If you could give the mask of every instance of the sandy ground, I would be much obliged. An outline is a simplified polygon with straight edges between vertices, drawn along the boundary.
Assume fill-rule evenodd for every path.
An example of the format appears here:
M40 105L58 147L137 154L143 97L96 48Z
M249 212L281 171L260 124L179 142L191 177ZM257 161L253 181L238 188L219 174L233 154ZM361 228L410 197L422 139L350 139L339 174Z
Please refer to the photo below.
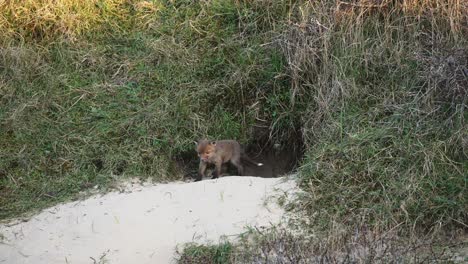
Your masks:
M218 241L223 235L230 236L244 232L246 226L255 226L259 227L279 223L283 212L276 203L276 199L268 199L269 196L294 189L294 183L290 181L284 182L278 178L238 177L224 177L219 179L190 183L180 182L147 186L132 186L127 193L116 192L95 196L85 200L63 204L45 210L26 222L1 224L0 232L4 239L0 243L0 263L32 263L37 264L46 263L50 264L61 263L92 263L96 262L115 263L173 263L176 246L188 242Z

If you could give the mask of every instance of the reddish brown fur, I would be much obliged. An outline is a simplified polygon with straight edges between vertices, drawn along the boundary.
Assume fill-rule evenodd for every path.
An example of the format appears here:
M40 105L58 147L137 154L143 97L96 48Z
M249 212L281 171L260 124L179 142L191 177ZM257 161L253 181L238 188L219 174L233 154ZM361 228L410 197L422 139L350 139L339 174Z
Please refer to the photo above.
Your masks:
M243 175L244 170L241 161L243 159L252 163L258 166L262 166L263 164L254 162L247 157L243 152L240 145L237 141L233 140L226 140L214 141L202 140L198 142L196 150L200 159L200 163L198 176L196 180L200 181L205 174L206 170L208 164L215 164L215 170L213 178L218 178L221 173L222 164L229 162L237 168L239 175Z

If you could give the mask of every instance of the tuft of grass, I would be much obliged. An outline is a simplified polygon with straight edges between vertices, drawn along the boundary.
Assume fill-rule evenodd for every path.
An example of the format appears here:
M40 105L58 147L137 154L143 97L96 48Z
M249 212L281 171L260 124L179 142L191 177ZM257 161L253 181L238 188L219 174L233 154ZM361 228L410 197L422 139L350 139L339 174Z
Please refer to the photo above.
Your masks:
M205 245L191 244L185 245L183 251L177 259L178 263L184 264L197 263L216 264L220 264L231 263L231 255L233 250L233 246L228 242L224 242L216 245Z

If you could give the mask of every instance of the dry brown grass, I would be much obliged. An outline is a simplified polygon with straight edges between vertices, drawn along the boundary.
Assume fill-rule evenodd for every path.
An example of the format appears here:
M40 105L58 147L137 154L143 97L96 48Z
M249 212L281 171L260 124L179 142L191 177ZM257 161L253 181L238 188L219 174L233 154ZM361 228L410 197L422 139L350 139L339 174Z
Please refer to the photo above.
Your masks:
M158 1L149 1L135 0L131 1L123 0L93 0L87 1L65 0L8 0L0 2L0 33L5 39L32 38L38 40L46 40L50 41L60 37L69 40L75 40L79 36L92 31L97 32L101 26L109 26L114 30L123 30L124 28L132 25L132 21L139 21L133 25L144 27L148 26L155 17L161 6Z

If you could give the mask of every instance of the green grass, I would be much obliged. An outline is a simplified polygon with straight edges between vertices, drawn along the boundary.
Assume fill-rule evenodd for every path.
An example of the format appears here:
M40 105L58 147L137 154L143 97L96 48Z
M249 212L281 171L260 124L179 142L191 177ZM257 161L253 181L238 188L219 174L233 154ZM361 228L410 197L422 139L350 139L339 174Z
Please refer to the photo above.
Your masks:
M191 263L222 264L231 263L231 255L233 250L233 246L228 242L224 242L216 245L205 245L191 244L185 245L183 252L178 258L178 263L182 263L186 264Z
M372 16L360 23L330 33L330 42L326 43L331 54L322 54L322 61L329 60L329 64L307 66L317 71L318 85L311 79L305 79L303 85L316 87L313 103L308 112L319 120L308 124L310 133L306 134L307 151L300 172L300 184L309 195L300 200L314 227L329 230L333 226L347 229L363 224L379 230L397 227L404 233L410 230L419 229L425 231L448 227L464 228L467 218L467 156L465 139L467 135L466 112L467 95L466 82L449 71L450 67L463 67L467 60L457 56L457 49L466 50L466 42L447 41L444 31L429 40L419 38L418 33L422 31L418 23L428 22L416 20L408 25L412 18L401 19L400 15L387 15L386 20ZM449 51L434 50L437 44L446 46ZM432 44L432 54L424 48ZM312 43L308 48L320 47ZM439 73L434 72L434 67L439 67ZM454 62L448 62L446 57L452 58ZM322 80L323 76L331 76Z
M457 8L441 2L437 9L433 5L436 1L415 2L403 9L397 5L373 14L348 13L349 20L335 20L330 8L334 4L324 1L320 3L303 5L301 15L292 12L295 25L283 29L276 38L286 64L287 84L291 89L276 92L274 97L268 98L264 106L274 118L270 130L271 135L282 135L284 128L300 126L305 144L305 154L299 172L299 184L305 192L291 205L302 217L298 224L319 240L298 245L293 238L287 243L288 234L280 234L279 242L299 249L291 249L294 258L309 259L319 256L332 257L343 248L355 243L365 246L369 243L368 233L374 235L380 240L379 234L392 231L396 239L454 234L466 229L468 218L468 175L467 148L468 126L466 122L468 93L465 75L467 59L462 54L467 52L466 32L457 25L449 26L447 14L453 12L451 18L456 20L463 17ZM444 242L428 239L426 245L419 245L404 252L391 250L387 260L394 260L406 255L418 254L417 248ZM362 230L363 241L353 241L356 230ZM318 248L313 256L301 248ZM256 242L250 249L261 248L262 242ZM428 11L433 12L431 16L417 16ZM268 261L268 252L258 258ZM409 242L396 241L393 247ZM272 245L266 245L266 251L272 250ZM363 259L372 260L370 255ZM433 258L443 259L442 255Z
M1 68L1 132L2 136L0 158L1 176L0 218L6 218L73 197L80 191L96 185L105 187L116 179L127 176L151 177L159 181L179 179L183 174L174 159L193 152L193 141L202 138L235 138L245 143L249 141L256 118L272 121L269 111L283 111L278 104L288 98L276 98L275 93L287 91L285 79L271 80L285 69L281 54L274 48L260 45L270 38L259 33L260 27L266 32L272 29L261 18L264 13L279 9L286 16L287 10L279 3L265 9L230 1L218 1L207 3L160 2L162 8L139 21L140 13L129 14L141 1L135 1L130 5L113 5L119 1L108 1L114 15L97 19L101 7L76 10L84 13L72 28L50 31L49 21L35 20L33 25L23 25L22 17L6 16L6 27L23 36L21 40L5 37L0 55L5 66ZM78 5L72 1L64 1L62 6L55 6L47 12L60 13L64 7ZM269 101L269 110L249 106ZM4 10L16 13L18 6L3 6ZM37 36L27 30L48 29ZM62 20L58 15L54 26Z

